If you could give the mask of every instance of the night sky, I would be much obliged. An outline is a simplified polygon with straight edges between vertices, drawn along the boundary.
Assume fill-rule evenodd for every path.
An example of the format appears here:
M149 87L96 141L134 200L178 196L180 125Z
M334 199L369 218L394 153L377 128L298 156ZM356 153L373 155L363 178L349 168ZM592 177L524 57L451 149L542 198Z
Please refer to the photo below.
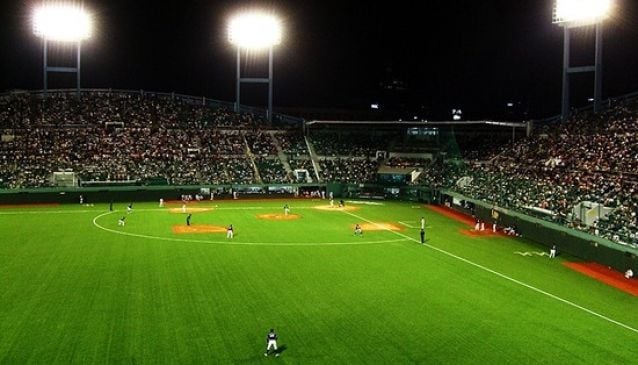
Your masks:
M97 18L96 35L83 46L82 87L135 89L176 92L230 101L234 100L235 52L226 39L226 20L232 12L253 6L273 10L283 18L286 30L283 43L275 51L274 108L346 108L365 109L373 102L383 102L388 96L382 93L380 83L400 79L409 89L403 94L411 113L420 113L419 118L446 119L451 108L462 108L467 119L502 118L507 101L517 103L518 111L534 118L559 114L562 55L562 29L551 23L552 0L431 0L417 3L404 1L387 2L335 1L282 1L260 2L232 1L204 1L88 0L83 3ZM0 7L0 42L2 49L0 68L0 90L42 88L42 42L31 33L30 19L33 1L3 1ZM604 72L604 98L638 91L638 1L617 0L614 16L605 25ZM579 32L573 48L574 64L593 64L593 30L586 29ZM573 83L573 103L582 105L593 92L593 76L580 76ZM243 63L246 76L264 77L268 58L251 54ZM242 98L249 104L266 104L266 87L246 84ZM50 52L53 62L66 63L71 50L58 47ZM73 87L73 80L54 75L50 87Z

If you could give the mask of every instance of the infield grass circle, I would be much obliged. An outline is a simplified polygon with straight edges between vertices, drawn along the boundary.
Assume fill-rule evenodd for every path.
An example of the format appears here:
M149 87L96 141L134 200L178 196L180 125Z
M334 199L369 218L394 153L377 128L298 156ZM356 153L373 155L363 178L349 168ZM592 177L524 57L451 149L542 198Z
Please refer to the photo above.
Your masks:
M144 231L138 227L131 229L131 225L128 223L131 219L150 214L163 214L168 212L162 209L141 209L129 215L121 211L111 211L100 214L94 217L92 221L93 226L103 231L118 235L152 240L185 243L226 245L275 246L338 246L373 245L406 242L410 239L393 236L380 237L376 239L360 238L353 239L347 232L351 232L344 223L343 237L339 238L349 238L350 240L344 239L331 241L327 240L321 242L317 242L298 240L287 242L283 241L275 242L264 239L264 241L251 240L247 241L243 241L240 235L236 235L234 239L227 239L225 233L209 234L215 238L206 239L202 239L187 237L176 237L167 232L166 235ZM127 217L127 224L123 227L116 226L117 218L117 214L121 214ZM269 209L263 207L246 207L246 210L258 210ZM307 233L309 237L316 237L320 232L315 231ZM255 222L251 222L252 225L259 226L259 219L255 215ZM107 218L111 220L106 224ZM290 222L277 222L285 224Z

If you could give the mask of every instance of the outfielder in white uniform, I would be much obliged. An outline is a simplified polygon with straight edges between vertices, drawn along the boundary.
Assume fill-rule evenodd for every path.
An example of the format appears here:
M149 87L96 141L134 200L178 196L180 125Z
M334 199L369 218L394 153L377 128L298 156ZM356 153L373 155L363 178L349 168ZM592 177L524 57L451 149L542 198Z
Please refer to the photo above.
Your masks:
M556 254L556 245L553 245L550 250L549 258L555 258Z
M268 356L269 352L271 348L275 350L275 356L277 357L280 355L277 351L277 335L274 330L275 329L270 329L266 339L267 343L266 352L265 350L264 356Z
M164 200L165 199L161 198L159 200L159 207L162 208L164 207Z
M227 238L232 239L233 239L234 235L234 232L232 224L230 224L227 228Z
M126 217L125 216L121 217L118 221L118 226L125 226L125 221Z

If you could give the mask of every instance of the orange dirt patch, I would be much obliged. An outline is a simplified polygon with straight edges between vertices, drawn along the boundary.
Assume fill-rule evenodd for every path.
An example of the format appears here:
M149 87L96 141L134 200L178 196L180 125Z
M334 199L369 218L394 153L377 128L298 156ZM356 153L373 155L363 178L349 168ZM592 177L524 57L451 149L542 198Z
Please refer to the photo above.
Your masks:
M211 211L214 209L212 208L199 208L189 207L187 206L185 212L180 208L170 208L168 212L178 214L184 213L199 213L204 212Z
M290 214L286 216L285 214L276 214L272 213L274 214L263 214L257 215L257 218L267 220L296 220L300 218L300 216L296 214Z
M594 262L585 263L563 262L564 265L576 271L630 294L634 296L638 296L638 282L635 278L631 279L627 279L624 277L624 273L619 272Z
M359 207L347 205L344 207L339 207L336 204L333 208L329 205L321 205L319 206L315 206L314 209L329 211L355 211L360 209Z
M220 233L225 233L227 228L222 226L199 224L195 225L189 225L191 226L183 225L173 225L172 228L173 233L178 234L197 234Z
M402 231L403 227L393 223L381 222L377 223L361 223L360 225L363 232L368 231L384 231L388 230L393 231ZM353 230L355 229L355 225L350 225L351 229Z

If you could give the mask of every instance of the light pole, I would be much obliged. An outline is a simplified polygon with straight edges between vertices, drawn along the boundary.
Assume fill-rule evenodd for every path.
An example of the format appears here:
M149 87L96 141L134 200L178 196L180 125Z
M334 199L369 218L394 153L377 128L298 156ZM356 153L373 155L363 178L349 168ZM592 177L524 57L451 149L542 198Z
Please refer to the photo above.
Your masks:
M70 5L58 4L56 5L45 5L35 9L33 16L33 31L35 35L43 39L43 81L45 94L48 88L48 74L52 72L63 73L76 73L76 85L78 96L80 95L81 83L80 85L81 63L81 43L90 37L92 32L92 17L81 7ZM77 50L76 67L55 67L49 66L48 59L49 42L75 45Z
M562 99L561 116L563 120L568 119L570 108L570 75L578 73L594 72L594 112L598 112L601 106L602 92L602 75L603 21L609 16L612 6L612 0L556 0L554 9L553 22L564 28L564 42L562 88ZM596 35L595 46L595 61L593 66L586 66L572 67L570 57L571 29L583 27L586 26L594 26Z
M229 42L237 47L236 60L236 96L235 111L240 112L241 83L268 83L268 101L267 118L270 123L272 119L273 79L273 47L281 43L282 33L282 28L281 23L274 15L257 11L242 13L234 17L229 21L228 28L228 36ZM268 78L241 78L241 49L248 51L257 51L268 49Z

